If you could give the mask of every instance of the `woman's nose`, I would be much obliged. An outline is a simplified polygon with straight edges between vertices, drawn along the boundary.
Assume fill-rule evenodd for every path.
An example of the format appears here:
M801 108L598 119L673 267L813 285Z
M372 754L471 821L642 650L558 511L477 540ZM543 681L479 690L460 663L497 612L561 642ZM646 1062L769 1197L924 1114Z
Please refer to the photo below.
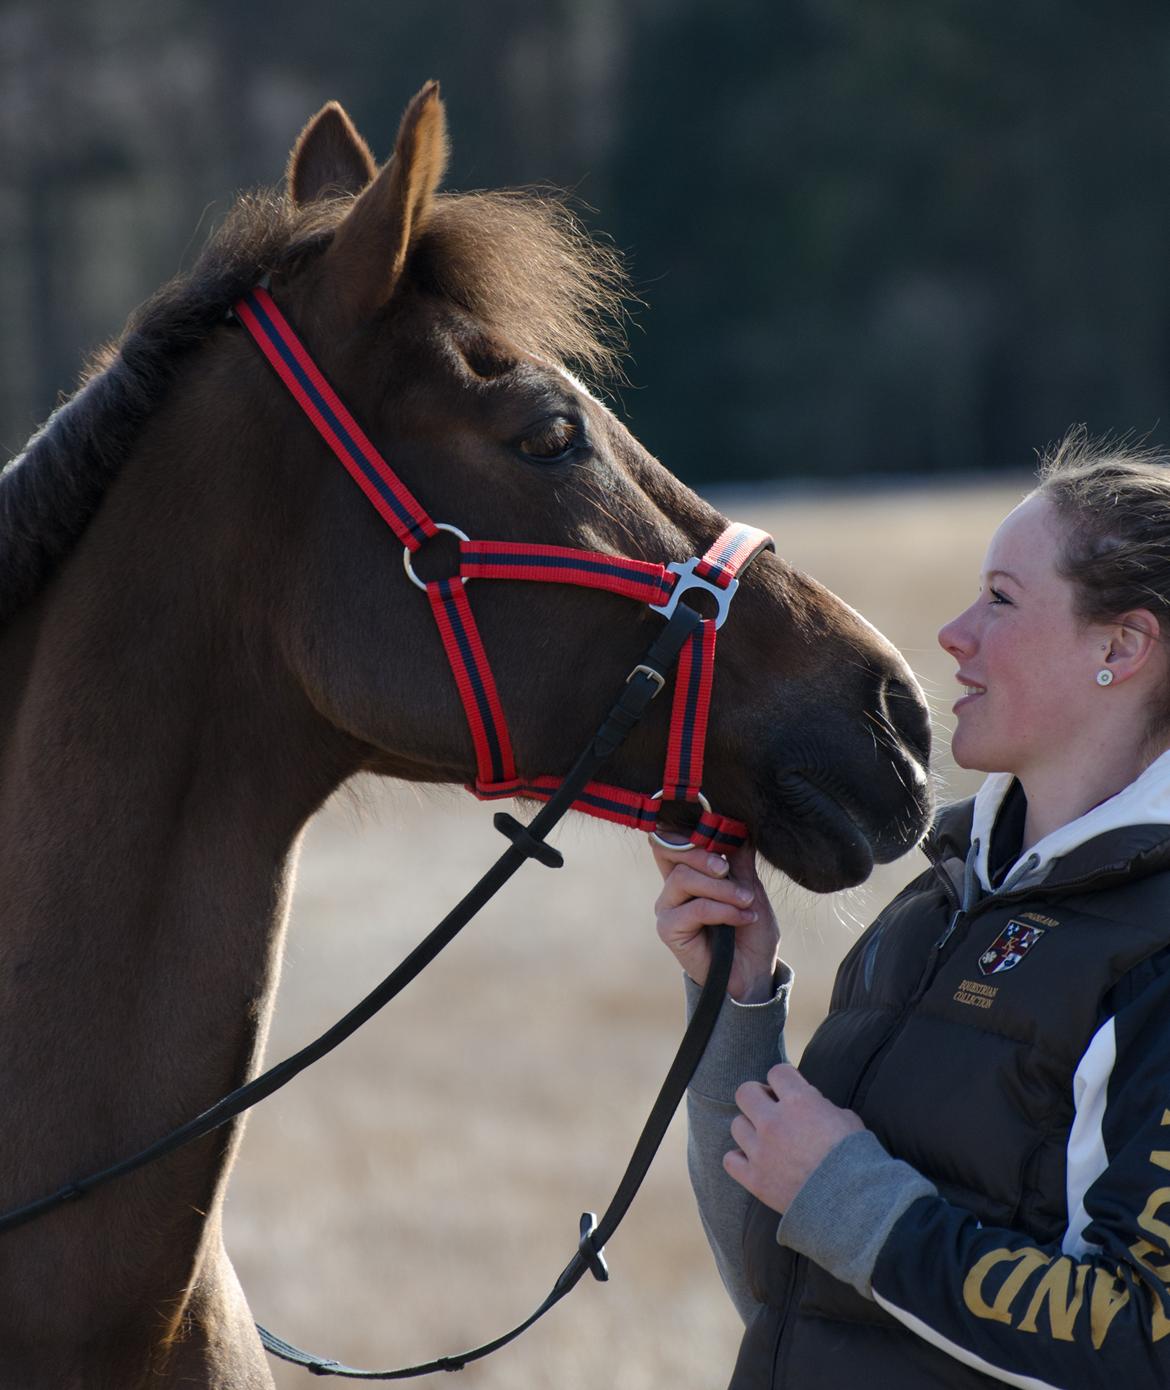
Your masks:
M948 622L939 630L937 638L940 646L949 654L958 657L971 651L973 643L968 618L971 610L967 610Z

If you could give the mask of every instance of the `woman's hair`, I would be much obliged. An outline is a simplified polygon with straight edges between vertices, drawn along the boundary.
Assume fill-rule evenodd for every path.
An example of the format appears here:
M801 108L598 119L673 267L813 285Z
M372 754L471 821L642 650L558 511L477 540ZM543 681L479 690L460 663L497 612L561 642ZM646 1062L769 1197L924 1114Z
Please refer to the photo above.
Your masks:
M1170 458L1165 453L1121 440L1093 440L1082 426L1070 430L1061 442L1042 457L1036 493L1052 503L1062 524L1063 543L1056 567L1073 584L1077 614L1085 623L1112 623L1126 612L1145 608L1159 620L1161 639L1170 651ZM1170 728L1170 685L1170 681L1154 711L1152 728L1161 734Z

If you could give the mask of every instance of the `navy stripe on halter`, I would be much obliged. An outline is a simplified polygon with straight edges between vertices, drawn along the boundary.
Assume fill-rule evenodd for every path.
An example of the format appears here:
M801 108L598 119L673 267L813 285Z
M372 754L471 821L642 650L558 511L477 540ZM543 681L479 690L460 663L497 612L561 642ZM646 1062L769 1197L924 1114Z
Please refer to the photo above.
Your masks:
M497 734L495 722L481 674L476 663L470 642L453 595L453 580L443 578L437 585L475 698L489 746L494 781L504 780L503 758Z
M420 542L427 539L427 534L375 470L371 468L362 451L304 369L293 350L267 312L263 304L253 292L244 297L269 341L295 376L299 385L344 446L348 454L407 529Z
M685 707L680 733L678 770L683 780L683 788L692 785L692 773L693 742L696 715L704 672L702 637L702 627L689 639L692 646Z
M730 848L737 848L745 842L743 836L721 830L715 827L705 815L700 820L695 829L695 834L703 836L713 844L723 844Z
M727 565L734 557L743 544L745 537L745 532L741 530L732 533L727 542L716 555L708 557L708 563L713 563L721 567Z
M597 810L624 817L628 820L637 820L639 827L652 829L656 823L656 813L650 812L643 806L632 806L627 803L604 797L593 791L586 789L578 798L575 804L583 803Z
M462 547L463 559L469 563L489 566L504 566L558 569L574 569L584 572L600 574L623 580L649 585L653 582L640 570L624 567L619 563L601 562L558 554L546 555L535 553L522 554L502 552L481 552L472 541Z

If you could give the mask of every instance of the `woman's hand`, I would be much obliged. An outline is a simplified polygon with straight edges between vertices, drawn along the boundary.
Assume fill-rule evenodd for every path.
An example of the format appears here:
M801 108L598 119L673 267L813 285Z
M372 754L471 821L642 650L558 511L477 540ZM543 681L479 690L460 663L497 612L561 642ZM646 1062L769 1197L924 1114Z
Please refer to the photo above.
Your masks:
M749 843L732 852L728 858L694 848L669 851L652 842L654 859L665 882L655 906L658 933L690 978L702 986L712 962L708 928L722 923L735 928L735 953L728 988L729 997L744 1004L770 999L778 957L779 931L775 916L755 869L755 853Z
M752 1081L739 1086L735 1098L741 1112L731 1123L731 1136L739 1147L725 1155L723 1163L726 1173L775 1212L785 1212L808 1177L841 1139L866 1127L854 1112L837 1107L806 1081L793 1065L779 1064L768 1072L767 1085Z

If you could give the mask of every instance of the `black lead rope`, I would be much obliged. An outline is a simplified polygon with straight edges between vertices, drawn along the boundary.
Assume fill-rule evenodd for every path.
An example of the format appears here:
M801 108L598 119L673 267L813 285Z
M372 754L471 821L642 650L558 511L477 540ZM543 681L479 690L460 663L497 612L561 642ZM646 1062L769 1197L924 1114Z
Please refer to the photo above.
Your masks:
M645 712L686 641L701 619L693 610L679 606L652 645L643 664L657 673L656 678L637 667L604 721L554 797L548 801L526 827L506 813L497 813L493 823L513 843L472 889L380 984L328 1030L302 1049L227 1095L197 1116L139 1152L0 1216L0 1234L18 1227L207 1135L281 1088L308 1067L328 1054L383 1008L440 953L529 857L554 868L563 862L559 852L542 842L601 764L611 756Z
M145 1149L0 1216L0 1234L12 1230L209 1134L266 1098L337 1047L402 991L452 940L529 857L549 867L559 867L564 859L545 839L603 763L609 759L644 714L701 618L693 609L678 606L559 789L526 826L507 813L496 813L493 823L512 844L456 906L381 983L322 1035ZM397 1371L363 1371L305 1353L258 1327L263 1344L273 1354L319 1374L368 1379L401 1379L464 1366L511 1342L565 1296L588 1270L603 1281L608 1275L602 1252L636 1194L713 1029L729 976L734 947L733 930L721 927L714 936L712 968L698 1004L615 1195L599 1223L590 1212L582 1217L578 1250L541 1306L522 1324L496 1340L464 1354Z
M320 1376L335 1376L367 1380L401 1380L444 1371L456 1371L501 1349L522 1335L573 1289L587 1271L603 1282L609 1277L603 1249L622 1221L650 1166L717 1021L730 974L734 951L734 929L725 925L714 932L712 964L697 1006L612 1200L599 1222L591 1211L581 1215L579 1247L545 1299L529 1317L508 1332L470 1351L395 1370L363 1370L298 1349L258 1324L261 1341L268 1352Z

